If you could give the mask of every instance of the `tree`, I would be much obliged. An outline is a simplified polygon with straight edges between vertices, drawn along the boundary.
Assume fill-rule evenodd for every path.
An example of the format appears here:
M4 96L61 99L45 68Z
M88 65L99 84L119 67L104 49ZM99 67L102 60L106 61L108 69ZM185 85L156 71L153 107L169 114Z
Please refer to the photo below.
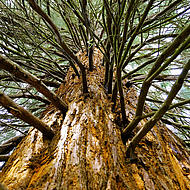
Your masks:
M1 117L2 131L8 128L21 131L23 140L13 139L0 145L1 160L7 160L0 175L0 182L4 183L9 189L151 189L189 189L190 171L189 155L185 144L166 127L164 123L177 128L178 132L185 142L189 141L189 105L190 100L188 96L190 62L188 57L190 40L189 9L189 1L176 0L170 1L147 0L125 1L89 1L81 0L77 1L43 0L39 1L31 0L26 1L16 0L2 1L0 3L0 24L1 28L0 35L0 69L1 85L0 102L2 106ZM17 147L11 155L6 154L19 143ZM25 126L27 130L21 130L19 126ZM25 123L18 121L15 117L21 119ZM30 126L29 132L25 134Z

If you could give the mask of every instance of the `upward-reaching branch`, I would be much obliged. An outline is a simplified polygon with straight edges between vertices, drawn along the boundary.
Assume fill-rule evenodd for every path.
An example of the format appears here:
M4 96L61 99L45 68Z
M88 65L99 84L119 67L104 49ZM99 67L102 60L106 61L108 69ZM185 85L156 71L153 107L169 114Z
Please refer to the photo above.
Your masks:
M119 63L120 67L122 67L122 66L131 46L139 31L141 27L142 28L144 22L149 12L154 1L155 0L150 0L141 18L137 27L131 36L131 37L127 45L126 50L125 50L122 58L121 61L119 59Z
M82 12L83 17L85 22L86 30L86 34L88 39L87 44L86 50L88 54L89 64L89 70L92 71L93 71L93 45L91 44L93 40L93 35L91 33L90 26L90 22L88 16L89 18L87 10L87 0L83 0L81 1L80 1Z

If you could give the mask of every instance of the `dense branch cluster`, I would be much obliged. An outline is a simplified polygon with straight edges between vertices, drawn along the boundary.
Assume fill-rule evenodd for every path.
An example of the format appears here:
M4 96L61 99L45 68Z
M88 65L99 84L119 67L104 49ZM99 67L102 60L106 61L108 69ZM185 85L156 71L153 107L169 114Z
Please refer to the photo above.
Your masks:
M190 26L188 22L190 16L189 1L175 0L170 1L148 0L127 0L119 1L98 0L94 1L80 0L76 1L70 0L66 1L56 0L30 0L26 1L18 0L0 0L0 78L1 82L0 103L2 105L0 113L1 124L0 129L1 134L6 133L10 135L16 130L24 131L31 125L38 128L45 135L52 137L54 132L36 117L51 103L65 115L68 108L66 103L53 92L64 81L68 68L72 67L76 75L82 79L82 87L84 95L88 94L87 70L93 71L93 49L98 48L102 53L104 57L102 64L105 68L104 86L113 101L113 111L118 97L121 110L122 134L126 139L136 127L141 119L148 118L148 122L133 138L128 148L134 148L153 126L160 120L177 129L177 133L188 143L189 139L190 111L189 86L190 76L188 72L190 68L189 54L190 42ZM129 88L132 86L137 89L139 96L135 116L129 124L126 117L124 85ZM78 51L83 51L88 55L89 63L88 68L75 56ZM34 116L41 126L37 123L26 120L21 115L27 113ZM143 107L147 104L151 107L152 112L146 114ZM4 110L5 107L10 113L26 122L21 122ZM20 125L27 128L21 129Z

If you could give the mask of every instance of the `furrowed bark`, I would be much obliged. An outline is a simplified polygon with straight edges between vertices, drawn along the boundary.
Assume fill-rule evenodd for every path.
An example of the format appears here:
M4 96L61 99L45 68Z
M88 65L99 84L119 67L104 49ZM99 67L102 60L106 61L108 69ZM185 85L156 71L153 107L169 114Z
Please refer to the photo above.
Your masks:
M12 61L5 57L0 55L0 68L5 70L7 71L16 77L26 82L31 85L35 88L47 98L49 99L54 106L63 112L63 114L65 114L68 108L66 103L62 100L54 93L50 91L42 81L33 75L23 69L18 65Z
M16 117L19 118L29 124L43 133L45 137L49 138L47 139L52 139L54 135L54 133L52 129L46 124L36 117L34 116L29 112L22 107L18 105L14 102L7 96L1 92L0 93L0 103L3 107L7 109L8 113L9 112Z

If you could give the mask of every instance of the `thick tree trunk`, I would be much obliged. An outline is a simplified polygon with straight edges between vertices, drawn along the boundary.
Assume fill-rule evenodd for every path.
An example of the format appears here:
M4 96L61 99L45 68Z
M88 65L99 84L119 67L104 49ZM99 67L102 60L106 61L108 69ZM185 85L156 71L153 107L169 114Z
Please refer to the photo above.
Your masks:
M167 128L160 123L149 132L136 149L137 159L131 159L126 158L126 148L123 143L121 137L120 130L115 121L118 114L112 112L111 109L112 104L103 86L103 68L99 65L102 58L101 54L97 51L94 57L94 63L95 69L88 73L88 78L89 94L83 95L82 90L81 80L76 77L72 70L69 70L66 80L66 84L61 86L57 92L69 106L67 113L65 117L53 106L49 106L41 119L54 130L56 134L52 140L48 140L42 136L41 132L35 129L30 130L29 134L19 145L7 162L0 175L0 182L4 183L9 189L21 189L25 190L38 189L55 189L59 190L72 189L79 189L83 190L88 189L100 190L129 189L147 189L151 190L158 189L190 189L190 163L189 156L182 144ZM134 115L137 98L136 93L132 88L125 95L126 103L126 115L130 121ZM87 59L83 56L79 55L80 59L87 63ZM139 125L140 128L147 120L143 120Z

